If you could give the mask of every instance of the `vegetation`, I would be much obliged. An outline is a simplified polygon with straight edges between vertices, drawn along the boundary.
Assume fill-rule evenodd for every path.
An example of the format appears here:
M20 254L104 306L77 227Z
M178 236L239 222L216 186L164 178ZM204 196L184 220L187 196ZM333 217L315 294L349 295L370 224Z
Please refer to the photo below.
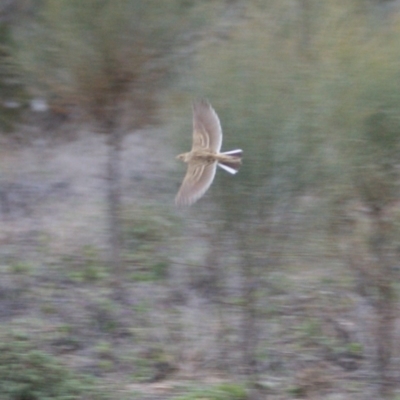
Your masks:
M0 25L0 91L2 94L2 101L0 105L0 129L4 132L8 132L14 127L14 123L17 121L26 96L24 90L19 74L15 67L15 61L11 58L12 48L11 27L4 23Z
M176 232L178 232L176 219L165 210L162 214L151 207L143 207L139 209L133 206L133 209L126 212L123 217L123 233L125 248L124 259L135 266L135 271L131 271L133 280L152 280L165 279L168 275L168 270L172 253L170 249L173 242L173 238Z
M238 243L237 252L243 268L244 334L244 365L254 365L257 310L255 284L262 270L270 271L279 266L270 254L283 244L282 240L294 226L289 221L300 197L313 194L316 203L341 201L341 213L349 202L357 202L369 212L370 232L365 238L368 249L363 256L370 257L376 276L365 278L377 291L376 312L380 319L380 332L377 337L378 357L376 368L381 376L381 387L384 392L392 385L388 372L393 328L394 279L392 268L396 253L388 217L384 217L398 196L398 175L399 87L398 64L400 47L397 25L383 33L369 31L371 24L368 13L360 12L359 3L327 2L323 5L308 0L302 13L296 15L297 21L287 11L289 4L272 2L267 6L254 5L248 8L247 19L228 43L210 43L199 56L197 80L204 94L213 99L220 111L225 131L229 133L229 142L246 149L246 163L237 179L219 184L214 191L219 208L215 215L224 215L223 232L236 233ZM321 210L312 218L330 220L331 209ZM262 12L263 7L280 22L278 26ZM356 246L347 251L356 252ZM260 228L260 220L266 224Z
M76 160L68 147L44 146L35 178L72 181L61 197L51 197L51 189L38 190L40 201L18 214L19 197L0 181L0 212L5 221L0 231L1 253L0 316L8 325L18 327L29 339L5 333L0 339L0 373L0 389L14 400L49 398L96 398L98 381L76 378L83 371L89 371L121 388L113 398L138 391L143 398L163 389L162 398L219 400L293 396L318 399L338 393L344 398L394 398L400 389L393 377L398 375L398 266L399 244L400 12L387 13L389 3L357 0L193 1L150 1L50 0L30 3L35 11L26 22L0 35L7 44L0 73L0 89L10 65L14 65L19 87L12 87L9 98L23 91L46 99L52 113L63 113L77 125L106 135L106 148L101 137L89 147L107 166L108 229L98 221L104 210L97 198L85 208L79 208L100 185L87 163L74 170L73 162L62 164L75 173L51 172L57 150L64 158ZM205 198L189 210L174 210L172 200L180 178L170 158L190 143L190 100L206 96L218 112L224 131L224 149L242 147L245 155L243 168L234 178L220 172ZM6 180L18 179L7 163L16 167L3 151L0 166ZM70 231L65 228L65 209L73 220L91 221ZM197 381L195 390L180 387L181 378ZM31 240L34 231L46 238L46 247ZM84 189L72 185L77 174L84 176ZM138 133L134 141L123 141L130 129ZM111 238L108 247L102 238L105 230ZM148 128L160 123L163 130ZM23 152L22 164L30 162ZM25 152L38 152L34 145Z
M130 129L138 129L154 121L159 93L156 89L163 85L165 77L173 72L173 61L170 56L179 41L181 36L196 19L192 17L192 6L181 7L181 0L161 4L156 1L129 1L125 0L111 1L92 0L85 2L63 0L59 2L45 1L40 10L39 17L28 27L20 30L21 49L17 58L31 87L43 94L55 112L67 115L74 110L94 120L96 132L107 134L109 152L106 173L108 185L107 193L110 248L109 264L115 272L115 292L122 296L123 266L121 259L122 238L121 229L121 191L120 187L121 173L120 161L123 136Z
M26 337L15 334L2 332L0 349L1 349L0 385L1 398L11 400L33 399L31 400L48 399L103 399L107 398L96 387L93 381L83 376L79 376L64 366L53 356L42 351L36 349L33 343Z
M199 400L203 399L216 400L245 400L248 398L245 390L242 386L233 384L223 384L207 389L196 390L184 396L177 397L176 400Z

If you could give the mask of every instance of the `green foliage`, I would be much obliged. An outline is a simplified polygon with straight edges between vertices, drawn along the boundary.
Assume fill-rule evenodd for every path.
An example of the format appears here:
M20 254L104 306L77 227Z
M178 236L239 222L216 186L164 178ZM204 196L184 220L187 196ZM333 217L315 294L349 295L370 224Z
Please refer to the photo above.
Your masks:
M149 121L155 111L156 91L160 86L162 79L172 68L174 64L168 61L174 48L181 39L181 33L194 26L206 23L199 18L202 8L190 3L185 7L181 7L182 0L174 0L161 3L155 0L89 0L84 2L73 0L61 0L56 2L48 0L42 3L37 20L29 26L21 27L17 36L19 47L17 56L28 85L38 91L56 106L64 107L70 105L80 106L82 112L101 121L111 117L115 118L124 103L130 102L130 111L126 118L137 127Z
M134 371L132 375L132 376L135 380L136 381L148 381L149 379L152 375L153 374L152 361L146 358L137 357L130 360L130 361L134 366Z
M116 331L120 324L117 315L117 305L109 300L103 300L96 303L92 305L92 322L94 326L102 332L110 334Z
M306 319L299 327L301 334L302 339L306 345L309 344L315 344L320 342L323 336L323 334L321 326L321 321L320 321L316 319Z
M299 398L304 397L305 393L303 388L299 386L292 386L287 389L289 395L295 397L295 398Z
M109 276L104 263L101 259L100 251L96 247L89 245L85 245L80 249L72 256L66 256L63 260L64 267L66 270L68 277L74 281L79 282L97 282L103 280Z
M108 359L113 357L113 350L112 346L109 342L103 341L101 341L97 343L95 350L99 357L103 358Z
M19 275L25 275L29 276L32 273L33 267L32 265L26 262L25 262L19 261L21 262L16 262L12 264L9 266L9 270L13 273Z
M141 341L142 345L139 349L132 349L132 352L126 351L120 358L120 362L124 365L129 365L129 370L132 378L137 382L147 382L165 379L175 368L173 367L169 356L162 347L157 345L153 346L143 346L147 340L148 336ZM140 336L136 335L136 339Z
M27 338L8 333L1 335L0 344L0 390L2 399L13 400L22 400L27 399L34 400L57 399L63 400L72 399L99 399L104 398L96 390L93 382L81 375L79 377L58 361L52 355L36 349L34 345Z
M0 91L2 100L0 103L0 129L6 131L12 130L14 124L17 120L19 116L23 101L25 100L26 96L22 82L22 78L18 75L15 63L12 57L12 49L11 30L10 26L5 23L0 23Z
M356 197L369 204L380 202L383 206L398 196L398 147L400 85L398 62L400 54L400 21L394 18L386 29L377 29L366 9L355 2L329 0L323 3L309 0L306 14L289 13L290 1L272 1L262 5L253 2L247 6L246 18L230 36L230 40L207 42L198 53L192 88L210 100L219 114L225 134L223 148L242 147L244 151L243 168L234 178L218 173L212 191L228 221L239 221L254 218L283 207L301 193L313 193L327 200L337 196ZM313 214L315 218L325 218L330 211L329 207Z
M295 51L297 37L294 31L293 22L279 2L270 2L261 6L253 3L247 7L247 18L230 36L230 41L211 42L198 54L195 80L198 85L195 89L210 100L219 114L225 134L224 139L224 149L240 147L244 150L243 165L238 175L232 178L223 174L216 175L217 184L212 189L228 221L238 222L260 216L264 211L273 207L279 202L283 205L286 200L312 182L312 175L321 174L321 169L313 168L319 163L316 138L316 129L313 125L310 107L308 70L303 67ZM279 28L271 20L280 20Z
M169 264L169 259L171 255L172 238L177 230L177 221L169 214L165 211L151 207L143 207L139 209L135 208L125 212L123 218L125 253L125 259L133 265L132 279L144 281L163 279L167 276Z
M363 345L358 342L349 342L346 349L350 355L361 356L363 353Z
M245 400L248 398L246 390L244 386L237 384L224 383L224 384L209 388L204 388L195 390L191 393L176 398L175 400Z

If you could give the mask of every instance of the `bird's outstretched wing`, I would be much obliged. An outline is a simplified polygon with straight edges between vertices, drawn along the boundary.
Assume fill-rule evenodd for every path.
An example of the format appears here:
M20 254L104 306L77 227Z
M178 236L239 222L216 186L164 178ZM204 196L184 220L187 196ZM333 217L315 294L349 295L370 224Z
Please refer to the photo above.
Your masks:
M198 200L208 189L212 183L216 172L217 163L215 162L211 164L201 163L189 163L188 166L187 172L180 188L176 196L175 201L176 205L181 206L189 206Z
M217 114L208 101L204 100L198 100L193 103L193 142L192 151L201 148L205 148L215 153L220 151L222 143L222 131L220 121Z

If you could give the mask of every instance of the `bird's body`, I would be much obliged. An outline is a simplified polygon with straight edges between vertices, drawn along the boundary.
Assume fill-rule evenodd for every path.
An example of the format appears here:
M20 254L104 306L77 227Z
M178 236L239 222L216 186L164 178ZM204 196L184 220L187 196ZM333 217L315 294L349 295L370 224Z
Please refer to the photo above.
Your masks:
M225 153L217 153L209 152L205 150L196 150L186 153L184 153L178 156L181 160L187 163L202 163L211 164L217 162L221 164L228 163L228 164L232 162L236 165L240 166L240 159L236 156L229 155ZM242 150L236 150L239 152Z
M237 173L241 164L242 150L235 150L223 153L220 153L222 142L222 131L219 119L215 111L207 101L203 100L193 103L193 144L190 152L179 154L177 158L188 164L187 173L175 199L176 205L190 205L196 201L205 193L212 183L218 165L232 174Z

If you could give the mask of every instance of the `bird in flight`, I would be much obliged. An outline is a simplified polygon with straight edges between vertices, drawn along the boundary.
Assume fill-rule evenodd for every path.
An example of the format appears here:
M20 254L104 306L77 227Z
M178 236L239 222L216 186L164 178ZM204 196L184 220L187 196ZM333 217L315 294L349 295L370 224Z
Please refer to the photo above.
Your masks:
M216 173L217 165L232 174L236 174L240 168L242 155L243 151L239 149L220 153L222 142L222 131L220 121L217 114L208 101L204 100L200 100L193 103L193 141L192 148L190 152L180 154L176 158L188 164L187 171L181 186L176 196L175 200L176 206L188 206L194 203L205 194L212 183Z

